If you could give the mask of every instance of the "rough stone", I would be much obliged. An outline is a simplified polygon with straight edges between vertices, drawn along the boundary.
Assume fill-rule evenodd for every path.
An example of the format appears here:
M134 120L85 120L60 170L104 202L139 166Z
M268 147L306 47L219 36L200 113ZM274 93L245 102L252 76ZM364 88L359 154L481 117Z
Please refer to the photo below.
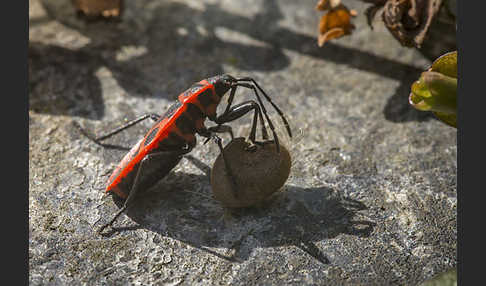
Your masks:
M410 85L433 60L426 51L404 48L378 22L371 31L363 13L367 5L350 0L345 3L358 11L353 34L318 47L316 39L319 14L314 8L316 1L223 0L125 1L121 21L85 22L77 18L69 0L29 0L29 280L32 285L417 285L456 265L456 170L456 130L442 123L429 114L415 110L407 102ZM200 143L167 177L142 196L132 208L118 220L111 236L98 236L93 229L110 219L121 205L120 201L104 195L105 181L126 151L102 148L79 134L71 123L75 120L98 135L144 113L162 113L177 96L194 82L221 73L254 77L288 116L295 136L285 142L294 158L291 174L283 190L267 205L243 211L223 220L225 210L211 196L209 169L219 152L217 145ZM148 122L109 139L107 143L129 147L150 127ZM252 115L232 123L236 137L249 134ZM237 91L236 102L253 99L252 91ZM278 122L278 115L267 105L270 116Z

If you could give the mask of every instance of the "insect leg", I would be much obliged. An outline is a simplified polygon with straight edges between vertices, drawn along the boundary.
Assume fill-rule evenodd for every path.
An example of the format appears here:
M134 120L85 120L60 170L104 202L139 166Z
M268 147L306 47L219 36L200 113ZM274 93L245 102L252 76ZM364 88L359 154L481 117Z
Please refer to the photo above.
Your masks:
M232 171L228 161L224 153L224 149L222 145L222 141L220 137L213 133L212 137L213 139L217 144L220 150L225 166L226 171L231 181L232 185L232 190L235 197L236 198L238 198L237 187L237 185L235 177Z
M237 87L237 85L233 85L231 89L230 94L227 101L227 105L225 111L222 113L224 114L228 112L233 101Z
M277 135L273 124L267 113L265 106L264 106L260 96L259 95L257 90L254 85L246 83L239 83L236 85L248 88L253 90L258 101L259 101L262 111L266 118L271 130L272 131L277 150L278 153L280 150L279 144L279 140Z
M252 110L254 110L254 115L253 119L252 126L249 138L252 143L255 143L256 136L256 132L258 117L260 117L260 120L263 121L263 118L261 113L260 106L255 101L251 100L250 101L246 101L236 105L229 109L228 112L224 113L216 118L215 122L219 124L224 124L224 123L233 121L241 117L246 114ZM268 135L265 130L262 135L264 140L268 139Z
M229 164L229 162L225 155L224 150L222 143L222 139L217 135L207 129L203 129L198 131L198 135L199 134L204 137L208 138L208 140L212 139L215 141L219 148L225 165L226 172L227 172L233 186L232 190L234 195L237 199L238 196L237 193L236 189L237 190L236 186L237 186L236 180L234 175Z
M222 113L220 117L225 115L232 110L231 107L234 97L237 87L241 85L239 84L234 84L231 89L226 108L224 112ZM258 108L258 116L260 117L260 121L262 130L262 136L264 140L267 140L268 139L268 135L263 118L262 114L261 113L260 108ZM223 124L221 123L220 123L218 124ZM253 139L255 137L254 135Z
M111 221L101 227L97 232L100 233L107 227L112 225L115 221L128 207L132 205L133 200L136 196L139 189L138 187L140 180L140 175L143 169L146 165L149 160L152 160L157 157L170 156L181 156L191 151L191 148L186 148L184 149L179 149L172 151L163 151L146 155L141 161L136 174L132 187L129 194L122 207L114 216Z
M220 125L208 127L208 129L210 132L221 133L229 133L231 137L232 141L234 139L234 135L231 126L227 125L220 124Z
M155 121L157 121L160 117L161 116L156 114L152 113L150 114L146 114L128 122L104 135L98 136L99 137L94 137L81 127L78 122L74 121L73 124L83 135L92 141L99 145L106 147L112 147L112 145L104 144L99 141L101 141L110 137L144 120L148 118L150 118Z

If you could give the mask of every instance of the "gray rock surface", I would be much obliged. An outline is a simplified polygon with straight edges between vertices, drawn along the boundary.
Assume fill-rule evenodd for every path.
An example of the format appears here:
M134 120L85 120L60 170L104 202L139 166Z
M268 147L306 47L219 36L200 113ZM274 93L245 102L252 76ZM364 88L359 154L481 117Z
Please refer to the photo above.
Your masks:
M370 29L363 14L366 7L362 2L347 0L346 5L358 11L353 34L318 47L316 42L317 24L321 14L313 9L316 1L226 0L126 1L121 22L84 22L77 18L68 0L29 0L29 280L32 285L416 285L457 264L456 247L456 130L409 106L407 100L410 85L431 62L421 51L401 47L379 21ZM72 125L74 120L98 134L147 112L163 113L180 92L201 79L220 73L254 77L289 117L296 137L285 141L293 157L292 173L284 188L266 204L258 208L242 210L229 216L211 196L209 169L218 155L217 145L201 143L167 177L142 196L135 205L115 223L117 231L106 237L95 234L92 229L109 220L121 205L120 201L104 195L105 181L126 151L102 148L80 135ZM149 126L148 122L109 139L109 143L127 147L135 143ZM249 134L251 116L232 123L237 135ZM237 101L253 97L249 91L239 90ZM273 110L270 115L279 122Z

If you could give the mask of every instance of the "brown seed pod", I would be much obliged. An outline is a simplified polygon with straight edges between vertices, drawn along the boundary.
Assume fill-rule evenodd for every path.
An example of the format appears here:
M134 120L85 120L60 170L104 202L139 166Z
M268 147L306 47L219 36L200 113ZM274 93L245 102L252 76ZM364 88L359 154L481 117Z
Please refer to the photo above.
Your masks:
M256 145L254 150L248 150L250 144L242 137L233 139L224 149L224 153L229 163L231 170L235 177L237 197L235 197L230 179L227 174L224 162L221 153L217 158L213 166L211 173L211 181L212 191L215 199L221 202L225 207L236 208L253 206L263 201L282 187L290 175L291 160L289 152L284 146L280 144L280 152L277 153L276 146L273 141L264 142L263 145Z

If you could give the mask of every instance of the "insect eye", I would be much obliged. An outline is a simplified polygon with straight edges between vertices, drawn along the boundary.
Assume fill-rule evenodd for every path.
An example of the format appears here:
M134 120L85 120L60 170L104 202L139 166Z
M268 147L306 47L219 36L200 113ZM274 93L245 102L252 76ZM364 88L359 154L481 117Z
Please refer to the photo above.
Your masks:
M231 76L227 74L223 76L223 80L225 84L229 85L236 80Z

